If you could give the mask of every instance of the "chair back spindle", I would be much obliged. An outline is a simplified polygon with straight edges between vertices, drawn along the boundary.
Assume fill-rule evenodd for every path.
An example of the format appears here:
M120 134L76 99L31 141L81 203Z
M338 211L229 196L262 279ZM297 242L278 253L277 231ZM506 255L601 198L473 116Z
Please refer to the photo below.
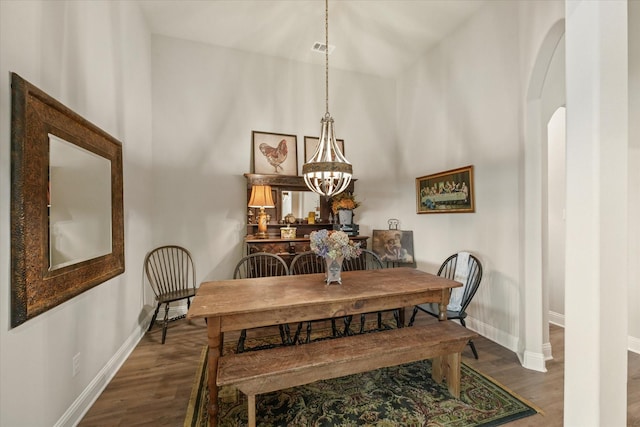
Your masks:
M447 319L460 321L461 325L466 327L466 320L467 315L466 310L472 300L478 289L482 278L482 266L479 259L470 253L468 257L467 274L466 280L463 284L463 290L459 310L453 311L449 308L447 310ZM459 259L458 252L448 257L441 265L438 271L438 276L444 277L451 280L456 280L456 269ZM420 310L434 317L439 317L439 310L436 304L422 304L414 307L409 326L413 325L417 314ZM478 354L473 340L469 340L469 344L475 358L478 359Z
M465 313L466 309L472 300L479 287L482 276L482 267L480 261L475 256L470 254L468 260L468 271L466 283L464 285L464 290L461 302L461 307L460 312ZM455 274L458 261L458 255L454 254L446 259L441 266L438 272L438 276L453 280L455 279Z
M326 270L326 264L323 258L310 251L297 254L293 259L290 266L290 274L295 275L305 274L324 273Z
M359 257L348 259L344 259L343 264L343 271L369 270L380 269L384 268L383 264L378 255L371 251L366 249L362 249L361 255Z
M176 246L164 246L153 251L148 255L145 264L146 273L152 288L156 296L179 291L191 287L195 288L195 270L190 253L186 249Z
M290 273L285 261L279 256L274 254L263 252L248 255L242 258L235 267L233 279L242 279L281 276L285 276ZM242 329L236 349L236 353L241 353L247 350L255 350L263 348L265 346L258 346L251 348L245 348L245 343L247 336L247 329ZM282 345L289 345L291 340L288 323L284 325L278 325L282 341Z
M289 270L286 264L282 258L276 255L268 253L255 253L244 257L236 266L234 273L234 279L236 279L282 276L289 274Z

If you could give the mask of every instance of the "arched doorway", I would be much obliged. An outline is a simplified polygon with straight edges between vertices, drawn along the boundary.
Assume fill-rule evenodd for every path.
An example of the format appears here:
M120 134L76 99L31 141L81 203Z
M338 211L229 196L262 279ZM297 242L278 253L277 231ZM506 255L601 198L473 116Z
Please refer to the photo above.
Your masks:
M557 108L565 105L564 62L564 19L552 26L542 44L535 62L527 92L524 158L524 199L523 204L524 222L524 291L521 296L521 309L524 314L524 320L521 325L523 366L529 369L546 372L545 360L551 356L548 327L549 299L549 291L545 284L548 278L548 239L546 235L548 228L548 206L547 123Z

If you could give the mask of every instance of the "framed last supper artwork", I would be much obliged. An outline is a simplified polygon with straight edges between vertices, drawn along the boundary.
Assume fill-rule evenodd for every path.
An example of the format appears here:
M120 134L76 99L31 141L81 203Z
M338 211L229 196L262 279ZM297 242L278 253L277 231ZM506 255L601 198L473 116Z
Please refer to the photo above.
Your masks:
M437 173L416 178L416 201L418 214L433 213L470 213L475 212L475 202L473 172L473 165Z

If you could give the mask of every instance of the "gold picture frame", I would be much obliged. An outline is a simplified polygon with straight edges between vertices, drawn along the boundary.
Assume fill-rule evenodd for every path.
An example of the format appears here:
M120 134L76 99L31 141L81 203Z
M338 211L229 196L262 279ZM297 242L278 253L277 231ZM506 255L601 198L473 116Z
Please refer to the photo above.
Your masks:
M474 169L473 165L463 167L416 178L416 206L418 214L433 213L471 213L475 212L474 178L473 173Z

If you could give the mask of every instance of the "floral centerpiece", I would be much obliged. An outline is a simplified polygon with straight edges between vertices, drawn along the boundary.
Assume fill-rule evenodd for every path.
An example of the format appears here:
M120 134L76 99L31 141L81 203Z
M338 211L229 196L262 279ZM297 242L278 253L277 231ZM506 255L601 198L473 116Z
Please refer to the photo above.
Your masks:
M355 243L351 241L345 232L324 229L311 232L310 237L310 246L312 251L319 256L323 257L327 263L326 270L326 280L328 285L332 282L337 282L341 284L341 278L340 274L342 266L342 262L344 258L350 259L360 256L361 252L360 243Z
M347 258L356 258L361 254L360 243L355 243L351 241L345 232L341 231L323 229L311 232L310 237L310 244L311 250L319 256L326 258L336 259L340 257Z

